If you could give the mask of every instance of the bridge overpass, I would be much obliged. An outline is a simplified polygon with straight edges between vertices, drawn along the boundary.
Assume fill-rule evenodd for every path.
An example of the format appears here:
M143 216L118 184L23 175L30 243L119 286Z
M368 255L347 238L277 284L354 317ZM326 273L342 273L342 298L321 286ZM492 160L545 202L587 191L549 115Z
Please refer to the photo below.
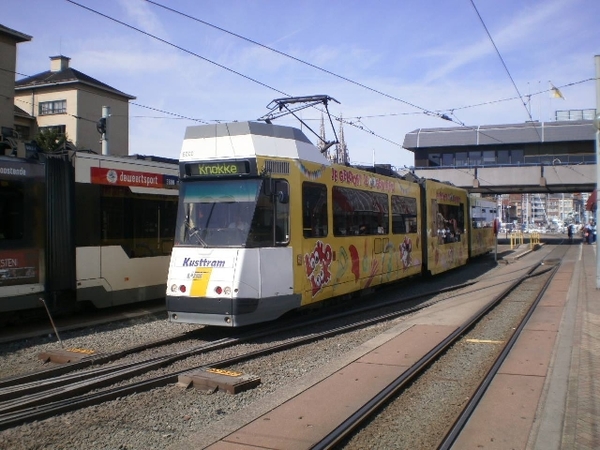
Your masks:
M596 164L563 164L558 163L550 165L500 166L455 168L451 167L418 167L411 170L416 176L446 181L475 193L490 194L533 193L569 193L592 192L596 186Z
M412 131L405 136L403 147L415 154L415 167L410 169L417 176L447 181L476 193L500 194L521 193L563 193L592 192L596 185L597 167L595 144L597 130L593 120L581 119L551 122L530 122L515 124L489 125L474 127L458 127L419 129ZM582 117L592 116L595 110L581 111Z

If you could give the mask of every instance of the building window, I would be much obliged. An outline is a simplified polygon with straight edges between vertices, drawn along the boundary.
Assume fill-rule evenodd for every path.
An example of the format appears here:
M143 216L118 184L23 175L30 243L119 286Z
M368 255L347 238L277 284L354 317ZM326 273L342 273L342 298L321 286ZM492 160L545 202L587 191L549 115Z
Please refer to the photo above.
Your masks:
M53 126L39 127L39 132L42 133L46 133L55 132L60 136L64 136L66 132L66 126L64 125L55 125L57 126Z
M39 115L65 114L67 111L66 100L56 100L58 101L39 102Z
M467 166L468 164L468 157L467 152L457 152L456 155L455 165L458 167L461 166Z
M439 153L433 153L428 155L429 163L429 167L439 167L440 165L441 157Z
M483 159L483 165L495 165L496 161L495 156L495 151L493 150L482 151Z
M30 128L29 126L19 125L15 124L15 131L17 132L18 136L21 140L26 141L30 140Z
M442 162L443 166L453 166L454 164L454 154L452 153L446 153L442 154Z
M511 164L522 164L525 162L524 159L524 151L522 150L518 150L514 149L512 150L511 151Z
M482 156L481 151L470 151L469 154L469 165L474 166L478 166L482 164Z
M499 165L508 164L510 164L510 157L509 150L498 150L498 152L497 161Z

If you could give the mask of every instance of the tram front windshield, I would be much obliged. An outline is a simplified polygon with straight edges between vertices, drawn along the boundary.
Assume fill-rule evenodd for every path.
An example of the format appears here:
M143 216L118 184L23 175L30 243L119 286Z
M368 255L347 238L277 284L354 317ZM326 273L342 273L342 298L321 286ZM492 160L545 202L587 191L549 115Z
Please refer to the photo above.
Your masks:
M175 246L196 246L209 248L222 247L258 247L274 245L273 206L271 198L263 193L261 188L263 179L236 180L185 181L180 184L180 195Z

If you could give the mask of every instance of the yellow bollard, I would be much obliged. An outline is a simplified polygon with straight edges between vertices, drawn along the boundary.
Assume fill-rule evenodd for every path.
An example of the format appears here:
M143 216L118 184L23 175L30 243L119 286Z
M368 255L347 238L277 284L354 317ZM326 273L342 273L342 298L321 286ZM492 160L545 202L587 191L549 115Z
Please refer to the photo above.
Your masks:
M531 233L530 234L530 248L533 248L537 243L539 246L540 242L540 233L538 232L533 232Z
M518 246L523 244L524 240L523 233L518 231L516 231L511 233L510 244L510 246L511 250Z

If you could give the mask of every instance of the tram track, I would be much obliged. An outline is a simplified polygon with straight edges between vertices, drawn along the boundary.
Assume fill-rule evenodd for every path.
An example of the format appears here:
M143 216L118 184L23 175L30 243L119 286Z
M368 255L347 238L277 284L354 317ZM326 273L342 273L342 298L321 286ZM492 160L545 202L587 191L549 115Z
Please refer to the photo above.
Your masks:
M429 310L329 338L285 351L274 351L270 355L233 363L225 369L259 377L260 383L256 388L234 395L221 392L188 389L178 386L178 376L172 376L169 382L159 384L160 379L172 375L162 370L147 374L155 380L149 380L147 376L140 376L77 397L84 400L89 397L89 408L84 405L70 407L68 399L53 403L55 409L33 421L24 420L0 431L0 441L9 448L20 448L18 442L45 442L49 445L79 447L82 442L94 443L102 448L106 445L116 448L132 439L130 433L135 433L133 448L168 447L179 442L185 447L174 445L173 448L202 448L219 439L219 433L246 420L257 419L275 405L290 401L314 383L327 378L370 348L374 348L423 318L454 310L456 306L472 304L472 300L460 298L461 294L468 292L467 297L481 298L473 304L482 304L482 300L505 288L503 281L524 275L526 270L539 266L539 261L548 256L546 247L526 258L498 264L497 270L462 275L460 271L451 273L440 286L467 280L476 280L477 284L463 283L461 290L428 299L438 303ZM228 359L223 357L258 348L255 344L243 344L237 349L227 349L209 359L194 358L195 362L210 363ZM147 382L148 387L128 395L122 388L133 383ZM440 278L434 278L423 287L439 293L436 282ZM415 292L411 283L407 288L396 289L396 296ZM493 284L499 286L488 293L476 294L481 287L486 288ZM105 348L111 348L112 336L107 335ZM394 296L381 294L374 296L377 300ZM308 333L316 329L310 326L301 332ZM173 368L183 369L183 363L176 363ZM361 303L372 302L372 298L362 298ZM117 330L117 336L127 334ZM158 380L154 388L149 384ZM273 342L275 338L265 338ZM110 393L115 397L110 401Z
M0 429L6 429L33 420L38 420L68 411L100 403L124 396L176 382L180 374L193 369L188 367L165 375L115 388L109 388L115 384L197 354L210 352L217 349L288 332L293 328L303 329L358 314L391 305L397 302L392 302L375 304L343 312L336 315L300 321L293 324L285 323L255 332L241 333L237 336L207 343L175 354L165 355L140 362L115 365L64 375L65 371L83 368L80 363L73 363L47 371L45 380L22 382L13 379L13 386L6 382L0 392ZM283 343L210 364L201 367L224 368L251 358L256 358L338 334L403 315L431 305L431 302L427 302L365 320L355 321L349 325L334 328L321 332L295 338ZM419 294L402 300L409 303L444 292L468 288L473 282L468 282L463 284ZM87 367L99 361L113 361L118 354L99 356L85 363ZM120 355L131 354L132 349L117 353ZM55 377L49 377L53 370L62 375ZM30 380L30 375L25 375L20 380ZM91 392L103 388L101 392Z
M296 316L258 327L250 327L245 331L237 331L231 335L228 329L203 328L167 338L146 342L117 351L100 353L90 353L86 356L78 360L67 362L61 361L46 368L4 378L0 378L0 403L4 398L2 393L14 386L22 386L38 381L54 379L59 380L61 376L73 372L108 364L112 364L131 355L138 355L145 351L187 341L204 340L206 345L223 343L225 345L252 339L319 324L353 315L376 310L387 307L393 307L399 304L408 304L440 294L453 292L474 285L475 281L467 281L461 283L425 291L400 297L395 297L388 301L371 300L366 305L361 301L323 311L316 317ZM148 361L172 356L173 351L167 350L166 354L140 361L142 364ZM394 291L395 287L387 287L378 292ZM81 379L87 376L81 373ZM423 304L424 308L430 304ZM43 353L52 353L51 350Z
M387 314L306 336L301 336L286 342L199 367L191 367L173 372L167 375L92 394L85 394L93 390L102 388L167 365L188 357L290 330L289 326L277 326L266 331L256 332L230 338L226 338L172 355L167 355L144 361L96 369L87 372L64 375L57 378L0 389L0 430L33 420L40 420L53 415L112 400L116 398L177 382L178 376L193 369L206 368L224 368L251 359L332 336L415 311L414 307L407 310ZM374 308L362 308L358 311L340 313L333 317L308 320L295 324L293 328L299 328L339 319L344 316L360 313Z
M470 398L465 408L461 412L438 447L439 450L449 450L464 427L468 419L485 393L501 366L508 356L515 343L519 337L532 314L542 298L558 269L560 265L556 265L550 276L518 325L500 352L484 378Z
M450 349L459 347L459 343L466 338L473 329L484 320L494 320L488 319L498 305L514 292L521 288L527 290L532 288L525 285L527 281L539 276L547 276L541 288L536 288L536 294L527 310L511 334L488 367L477 385L468 395L469 401L465 403L463 398L454 401L461 407L454 411L455 418L450 425L441 424L446 430L442 435L431 438L428 442L427 448L450 449L479 401L526 324L559 268L563 256L555 253L547 258L540 265L552 265L537 273L533 272L539 267L534 267L474 315L467 320L453 333L433 348L417 363L375 396L354 414L315 445L312 449L346 449L361 448L370 435L377 435L381 427L388 426L391 420L388 416L392 416L405 409L392 406L395 402L402 404L402 399L408 388L421 378L425 378L428 372L444 373L444 369L436 366L437 362L447 355ZM416 443L407 437L407 444L397 448L412 448ZM423 420L423 428L434 434L431 427ZM438 413L431 416L447 417L447 414ZM398 442L404 441L401 434L396 436ZM453 399L445 399L447 403L453 403ZM437 443L433 443L437 438Z
M145 351L183 342L187 340L192 341L200 339L209 342L214 342L222 336L234 340L238 338L243 339L249 332L222 328L204 328L199 329L162 339L146 342L115 351L103 352L90 351L85 357L73 358L73 361L68 361L64 358L55 361L49 357L44 357L50 366L38 370L34 370L21 374L0 378L0 390L8 387L56 377L71 372L105 364L112 363L132 355L138 355ZM288 319L282 319L272 324L263 324L258 327L248 327L247 330L260 329L262 334L266 330L291 330L324 321L333 320L337 317L343 317L348 314L364 312L404 302L407 303L436 295L440 293L455 291L474 284L472 280L444 287L412 293L410 290L407 295L387 302L379 302L375 299L368 300L370 303L364 306L364 299L340 306L334 306L329 309L318 309L318 318L311 318L301 314L295 315ZM395 286L382 287L379 292L394 291ZM50 349L39 354L50 354L57 350ZM70 350L63 347L57 351L70 353ZM75 355L80 348L75 348L73 354ZM260 333L255 336L260 337Z

